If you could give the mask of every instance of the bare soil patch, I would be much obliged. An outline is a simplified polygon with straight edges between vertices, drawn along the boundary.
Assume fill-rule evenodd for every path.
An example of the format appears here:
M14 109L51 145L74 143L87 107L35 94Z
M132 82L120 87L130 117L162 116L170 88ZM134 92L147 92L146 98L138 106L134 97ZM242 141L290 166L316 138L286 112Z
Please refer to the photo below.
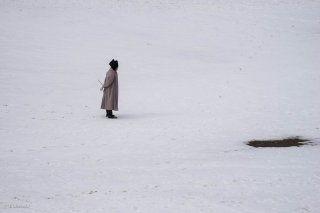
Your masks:
M248 142L247 145L252 146L257 148L260 147L290 147L294 146L299 147L308 144L310 140L299 137L291 137L289 138L280 139L272 140L253 140Z

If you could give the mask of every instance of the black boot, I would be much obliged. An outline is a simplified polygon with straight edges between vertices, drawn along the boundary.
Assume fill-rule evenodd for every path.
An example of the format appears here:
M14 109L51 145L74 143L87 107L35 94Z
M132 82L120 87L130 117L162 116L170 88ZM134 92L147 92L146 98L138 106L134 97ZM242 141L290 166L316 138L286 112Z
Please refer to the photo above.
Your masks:
M107 110L107 117L111 119L117 119L117 117L112 114L112 110Z
M111 113L110 114L110 110L106 110L106 117L109 117Z

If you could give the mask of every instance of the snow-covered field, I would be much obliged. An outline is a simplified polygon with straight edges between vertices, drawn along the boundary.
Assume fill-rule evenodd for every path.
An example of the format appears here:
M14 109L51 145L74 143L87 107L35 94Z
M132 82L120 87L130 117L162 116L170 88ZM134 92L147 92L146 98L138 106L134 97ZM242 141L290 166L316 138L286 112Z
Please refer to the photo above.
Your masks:
M0 196L0 212L79 213L128 213L132 212L155 213L299 213L320 211L320 142L320 2L316 0L287 0L141 1L126 1L0 0ZM98 80L103 81L111 58L119 60L119 80L120 90L118 120L109 120L100 108L102 94ZM290 136L300 136L313 140L314 146L283 148L252 148L244 144L247 140L280 138Z

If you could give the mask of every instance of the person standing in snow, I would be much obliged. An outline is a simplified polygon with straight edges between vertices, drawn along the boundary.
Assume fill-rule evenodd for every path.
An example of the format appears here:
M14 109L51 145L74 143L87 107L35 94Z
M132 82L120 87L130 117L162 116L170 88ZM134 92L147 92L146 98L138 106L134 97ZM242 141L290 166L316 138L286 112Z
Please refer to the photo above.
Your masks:
M105 80L100 90L102 91L103 89L103 96L101 105L101 109L105 109L106 111L106 117L110 118L111 119L116 119L117 117L113 115L112 109L113 110L118 111L118 77L117 73L118 67L118 61L113 59L109 64L111 68L109 70L106 74Z

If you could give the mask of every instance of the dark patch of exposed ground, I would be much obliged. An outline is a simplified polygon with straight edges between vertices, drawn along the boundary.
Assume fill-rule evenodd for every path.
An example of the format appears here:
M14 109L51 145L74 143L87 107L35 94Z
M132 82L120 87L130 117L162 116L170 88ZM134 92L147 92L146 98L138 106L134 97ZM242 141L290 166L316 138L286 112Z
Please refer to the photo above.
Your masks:
M297 147L302 146L308 144L310 140L299 137L292 137L288 138L273 140L253 140L248 142L247 145L252 146L257 148L260 147L290 147L295 146Z

